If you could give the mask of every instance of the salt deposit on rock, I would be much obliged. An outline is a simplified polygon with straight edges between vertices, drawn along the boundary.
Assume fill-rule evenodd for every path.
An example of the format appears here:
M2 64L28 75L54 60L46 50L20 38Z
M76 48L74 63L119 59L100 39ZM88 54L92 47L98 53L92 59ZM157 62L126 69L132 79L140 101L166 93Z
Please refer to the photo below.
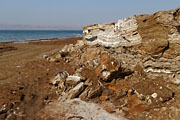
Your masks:
M101 24L91 25L83 28L84 34L84 39L87 40L87 44L90 45L99 44L108 47L128 46L139 44L141 43L141 38L138 32L137 31L137 26L138 28L137 22L135 17L131 17L126 19L120 20L117 22L106 24Z
M126 120L126 118L122 117L123 116L111 114L107 112L101 107L97 104L89 102L85 102L79 99L68 99L63 102L59 101L58 101L47 106L44 111L45 112L49 114L51 114L49 115L54 117L52 118L58 119L62 119L67 120L65 119L72 120L76 119L85 120ZM48 116L44 116L41 118L45 118ZM62 116L60 115L65 114Z

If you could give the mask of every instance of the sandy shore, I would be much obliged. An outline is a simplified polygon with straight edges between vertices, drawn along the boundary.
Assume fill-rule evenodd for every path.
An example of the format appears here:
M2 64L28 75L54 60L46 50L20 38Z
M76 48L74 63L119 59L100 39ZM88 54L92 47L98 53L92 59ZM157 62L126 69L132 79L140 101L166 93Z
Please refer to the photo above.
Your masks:
M44 54L48 54L57 51L63 47L64 45L72 43L72 44L77 42L75 41L82 38L73 38L69 39L58 39L47 41L34 41L27 43L0 43L0 82L4 81L5 82L12 81L14 80L10 79L16 69L17 68L24 65L28 62L34 60L41 59Z
M70 38L68 39L58 39L46 41L35 41L27 43L0 43L0 100L0 109L2 109L4 104L5 107L3 111L0 112L0 119L4 119L10 117L13 119L23 119L27 118L31 119L35 118L34 114L40 109L44 106L44 100L50 100L57 97L53 91L48 85L48 80L58 72L56 71L61 71L64 69L68 69L68 67L64 68L64 64L58 63L49 63L41 57L45 54L49 54L57 51L61 49L64 45L69 44L75 44L77 40L83 39L81 38ZM19 111L18 115L10 116L9 112L13 112L11 109Z

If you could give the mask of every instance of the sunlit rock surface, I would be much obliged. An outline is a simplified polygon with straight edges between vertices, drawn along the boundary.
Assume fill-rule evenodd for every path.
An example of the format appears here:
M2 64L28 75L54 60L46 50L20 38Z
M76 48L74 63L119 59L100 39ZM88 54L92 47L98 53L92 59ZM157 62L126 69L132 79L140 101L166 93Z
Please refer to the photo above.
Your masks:
M90 25L83 28L84 36L84 40L80 41L74 45L68 45L51 57L67 63L73 67L75 71L72 75L65 72L67 76L63 78L63 74L59 74L59 77L55 76L50 83L57 83L57 85L53 84L52 87L56 88L59 95L59 100L64 101L68 98L74 99L75 98L79 98L84 101L91 101L100 104L107 112L116 114L134 120L155 119L173 119L178 120L180 116L180 91L179 93L180 85L180 21L180 8L168 11L163 11L152 14L138 15L111 23L103 24ZM163 111L161 113L156 111Z
M140 44L141 42L141 37L138 32L137 30L138 26L136 19L136 17L133 17L129 18L117 21L117 22L106 24L101 24L91 25L83 28L84 35L84 39L87 40L87 44L90 45L99 44L108 47L126 46L132 46L130 45Z

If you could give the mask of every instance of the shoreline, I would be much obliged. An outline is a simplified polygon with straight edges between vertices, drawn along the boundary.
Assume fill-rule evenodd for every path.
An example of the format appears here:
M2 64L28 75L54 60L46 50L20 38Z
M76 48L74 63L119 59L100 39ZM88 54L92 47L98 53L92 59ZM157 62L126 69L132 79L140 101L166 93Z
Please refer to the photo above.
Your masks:
M67 39L80 38L81 40L82 36L78 36L80 37L72 37L58 38L47 38L33 39L21 41L6 41L8 42L4 41L0 42L0 44L3 43L1 44L6 43L4 44L9 43L26 43L39 41L37 42L42 41L42 42L47 41L51 41L62 40Z
M47 44L51 45L49 44L54 45L52 44L57 45L64 44L72 42L73 44L74 42L75 41L79 39L82 39L82 37L72 37L70 38L56 38L46 39L42 39L30 40L23 42L0 42L0 53L7 52L7 51L16 50L16 47L13 47L17 44L23 44L21 45L26 44L37 44L41 45L39 44L46 45L44 44L49 45Z

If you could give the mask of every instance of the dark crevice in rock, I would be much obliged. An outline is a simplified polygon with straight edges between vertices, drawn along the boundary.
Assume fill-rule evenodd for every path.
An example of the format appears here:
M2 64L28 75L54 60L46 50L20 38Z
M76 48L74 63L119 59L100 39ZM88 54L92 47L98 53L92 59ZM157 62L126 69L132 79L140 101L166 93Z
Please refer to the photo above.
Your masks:
M180 15L180 9L178 9L173 13L174 19L175 21L176 19L176 17Z
M74 98L79 98L84 91L85 91L88 86L86 85L84 85L84 89Z
M25 97L25 95L23 93L20 98L21 101L23 101Z
M118 70L120 71L113 72L107 81L108 82L110 82L114 79L124 79L125 77L130 75L134 73L135 72L131 71L123 72L122 70Z
M97 39L97 36L95 36L91 38L86 38L87 41L93 41Z
M167 102L171 100L175 97L175 93L173 92L172 91L172 96L161 102L163 102L163 103Z
M176 26L176 28L178 32L179 34L180 32L180 26Z
M162 53L161 58L165 52L165 51L169 49L169 42L168 40L168 44L162 51Z

